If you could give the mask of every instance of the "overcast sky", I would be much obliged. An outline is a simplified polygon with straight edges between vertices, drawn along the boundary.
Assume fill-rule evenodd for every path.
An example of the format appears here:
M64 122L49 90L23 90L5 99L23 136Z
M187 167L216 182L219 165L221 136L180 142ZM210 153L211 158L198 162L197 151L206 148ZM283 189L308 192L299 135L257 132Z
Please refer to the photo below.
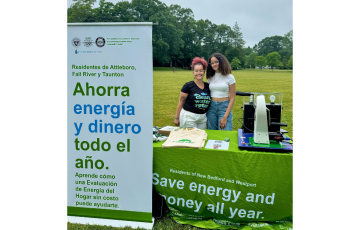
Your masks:
M169 6L172 4L177 4L184 8L189 8L193 11L195 20L206 19L218 25L223 24L233 27L236 21L238 23L245 41L245 47L250 46L251 48L260 41L266 37L277 35L282 36L293 29L293 4L292 0L180 0L159 0ZM108 2L116 3L122 0L105 0ZM72 0L68 0L68 8L73 2ZM98 7L98 0L94 7Z

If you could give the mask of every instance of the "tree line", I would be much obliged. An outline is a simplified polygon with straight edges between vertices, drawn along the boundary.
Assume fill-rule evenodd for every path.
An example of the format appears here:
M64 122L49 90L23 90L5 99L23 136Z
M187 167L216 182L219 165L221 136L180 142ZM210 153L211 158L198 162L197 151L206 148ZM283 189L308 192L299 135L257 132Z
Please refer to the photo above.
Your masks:
M99 7L92 8L96 0L74 0L74 2L67 10L67 20L69 23L80 22L153 22L159 24L153 26L152 42L153 46L153 66L178 66L184 68L189 68L192 58L196 56L208 58L212 53L219 52L225 55L231 63L233 69L251 68L268 66L286 69L292 69L292 30L283 36L274 36L265 38L253 47L244 47L245 42L243 38L243 35L237 22L231 27L225 24L218 25L207 19L195 20L193 12L190 8L183 8L179 5L175 4L168 6L159 0L144 0L120 1L115 4L104 0L99 0Z

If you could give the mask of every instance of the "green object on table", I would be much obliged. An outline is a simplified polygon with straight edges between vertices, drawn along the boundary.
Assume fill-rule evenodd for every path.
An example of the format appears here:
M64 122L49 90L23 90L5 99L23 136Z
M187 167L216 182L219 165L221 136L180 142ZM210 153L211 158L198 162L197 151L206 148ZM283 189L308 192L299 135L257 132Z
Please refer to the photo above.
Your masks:
M257 152L257 151L238 150L237 131L226 131L206 130L209 140L222 140L226 137L233 140L229 144L229 150L223 150L183 148L161 148L162 143L153 143L153 182L155 190L164 197L174 219L179 223L188 224L204 228L223 229L233 228L238 229L256 229L261 226L265 229L292 229L292 153Z
M263 147L276 148L284 148L278 141L274 140L270 140L269 143L270 144L263 144L259 143L259 144L254 142L254 138L253 137L249 137L249 141L252 147L253 146Z
M230 139L229 138L225 138L224 141L226 142L230 142Z

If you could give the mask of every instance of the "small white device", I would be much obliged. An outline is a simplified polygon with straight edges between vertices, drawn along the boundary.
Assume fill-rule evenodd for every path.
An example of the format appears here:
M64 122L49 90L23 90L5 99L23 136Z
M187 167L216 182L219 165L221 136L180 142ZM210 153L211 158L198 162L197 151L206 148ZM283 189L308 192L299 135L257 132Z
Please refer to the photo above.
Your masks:
M255 122L254 120L254 143L261 144L269 144L268 122L267 115L267 109L264 95L260 95L256 97Z

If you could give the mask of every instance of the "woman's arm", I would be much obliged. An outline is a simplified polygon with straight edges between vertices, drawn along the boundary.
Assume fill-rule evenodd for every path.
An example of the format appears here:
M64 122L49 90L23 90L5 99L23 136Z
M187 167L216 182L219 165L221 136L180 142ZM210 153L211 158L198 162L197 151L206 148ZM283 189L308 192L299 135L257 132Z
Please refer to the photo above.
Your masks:
M178 105L177 106L176 115L174 120L174 124L177 126L181 125L180 124L179 118L181 110L182 109L185 102L188 96L188 94L181 92L180 91L180 96Z
M222 129L226 126L227 120L227 118L231 111L232 110L235 99L236 93L236 88L235 83L229 86L229 104L225 113L223 117L220 121L220 129Z

